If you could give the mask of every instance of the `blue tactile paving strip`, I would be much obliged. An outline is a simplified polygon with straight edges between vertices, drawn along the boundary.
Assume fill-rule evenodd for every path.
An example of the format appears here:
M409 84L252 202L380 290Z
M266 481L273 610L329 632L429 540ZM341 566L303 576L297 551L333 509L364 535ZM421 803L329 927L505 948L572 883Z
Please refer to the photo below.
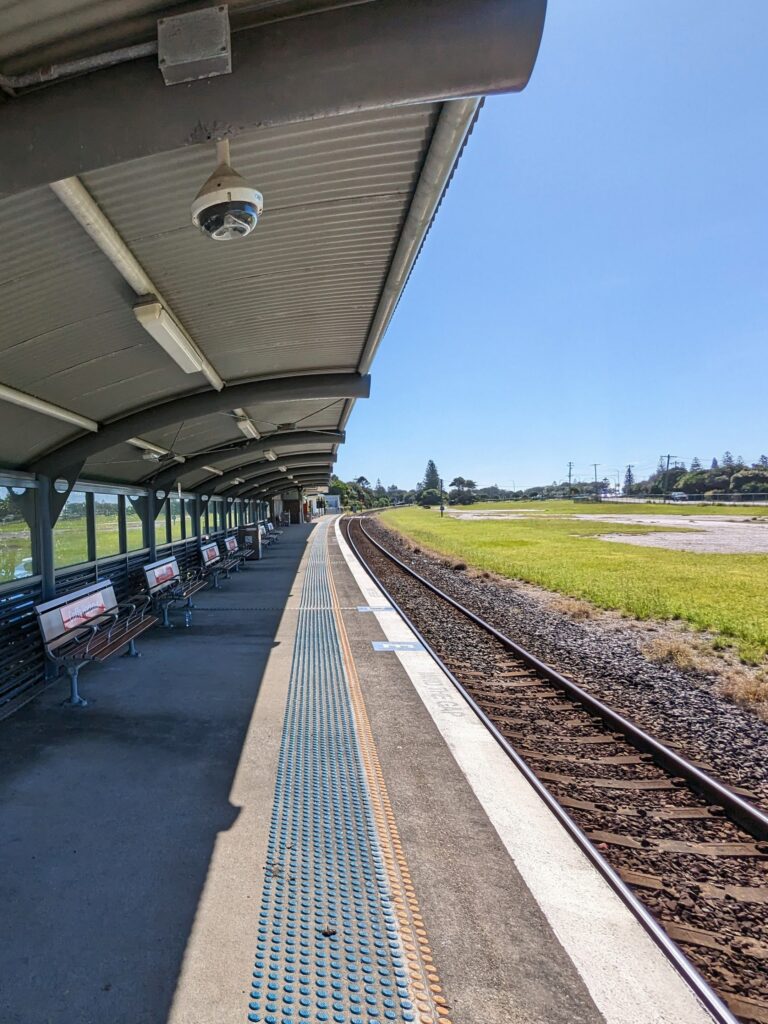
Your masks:
M327 576L327 523L316 528L303 587L272 814L248 1020L268 1024L309 1021L363 1024L388 1021L417 1021L416 1010L411 1000L407 967L358 743Z

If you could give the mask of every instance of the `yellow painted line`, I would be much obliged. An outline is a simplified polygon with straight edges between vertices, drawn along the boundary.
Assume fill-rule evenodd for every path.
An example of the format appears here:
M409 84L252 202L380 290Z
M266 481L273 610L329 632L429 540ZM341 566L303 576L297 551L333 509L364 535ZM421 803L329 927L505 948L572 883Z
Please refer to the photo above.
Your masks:
M358 741L370 792L373 811L394 905L409 978L409 987L419 1024L451 1024L448 1004L445 998L400 837L372 732L353 655L344 623L332 573L329 546L326 546L327 570L332 603L357 731Z

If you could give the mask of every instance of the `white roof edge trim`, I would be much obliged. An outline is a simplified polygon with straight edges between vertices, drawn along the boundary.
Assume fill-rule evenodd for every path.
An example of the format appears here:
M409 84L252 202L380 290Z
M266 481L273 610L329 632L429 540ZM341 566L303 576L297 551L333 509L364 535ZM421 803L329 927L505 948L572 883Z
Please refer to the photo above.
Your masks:
M79 427L92 432L98 432L99 428L98 422L71 411L8 386L0 383L0 399L47 416Z
M471 98L444 103L426 156L368 336L357 369L362 374L367 373L396 307L443 195L481 103L481 98Z
M443 104L398 243L357 368L362 375L368 373L409 277L482 103L482 97L472 97L467 99L447 101ZM355 403L355 399L347 399L338 429L345 429Z

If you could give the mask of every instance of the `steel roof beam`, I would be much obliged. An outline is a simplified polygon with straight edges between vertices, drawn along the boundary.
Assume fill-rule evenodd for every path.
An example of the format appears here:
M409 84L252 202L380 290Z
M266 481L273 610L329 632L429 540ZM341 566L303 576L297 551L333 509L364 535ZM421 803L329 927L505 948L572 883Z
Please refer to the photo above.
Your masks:
M234 407L276 402L369 397L371 377L352 373L329 374L307 374L234 384L221 391L207 390L146 407L106 424L95 434L84 435L62 445L32 463L29 467L31 471L54 478L61 469L85 460L130 438L190 420L230 410Z
M174 465L148 475L145 479L154 486L164 489L169 489L179 480L192 473L234 458L242 457L239 468L263 458L265 451L309 444L342 444L345 440L345 431L282 431L251 441L234 443L231 447L187 457L184 466ZM198 485L220 482L220 477L213 475Z
M150 57L111 67L24 94L3 104L0 134L3 152L14 155L0 166L0 195L8 195L98 168L266 127L400 105L522 90L531 74L542 34L546 0L381 0L279 21L234 33L232 40L232 74L166 88L155 58Z
M206 485L216 488L223 488L215 492L221 494L235 493L231 485L239 478L247 481L269 469L275 470L278 465L295 466L304 464L313 465L319 464L330 465L336 461L336 455L331 452L308 452L288 453L279 457L276 462L264 461L258 461L249 466L241 466L229 471L220 478L214 478L198 485L197 490Z
M287 474L278 474L273 477L269 477L260 482L257 486L252 486L247 492L240 495L241 498L245 499L256 496L267 488L274 486L276 494L288 489L292 489L297 485L287 478ZM296 471L293 475L300 483L307 482L318 482L324 484L329 480L327 475L318 475L316 471L309 471L305 474L301 474Z
M278 465L286 466L290 472L295 469L300 471L304 467L316 468L321 467L329 469L335 460L336 456L326 453L306 453L282 458L276 463L268 463L264 465L257 471L246 475L242 472L232 471L225 483L223 489L214 491L217 495L232 496L238 496L254 485L258 478L266 475L271 472L277 472L285 478L288 474L280 472ZM216 485L223 482L219 480L215 480Z

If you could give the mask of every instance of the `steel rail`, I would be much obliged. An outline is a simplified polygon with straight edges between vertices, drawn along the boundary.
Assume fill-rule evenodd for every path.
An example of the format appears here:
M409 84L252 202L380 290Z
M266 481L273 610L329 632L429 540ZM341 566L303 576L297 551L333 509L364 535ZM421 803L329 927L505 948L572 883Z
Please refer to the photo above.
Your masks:
M413 631L417 638L534 790L610 887L626 906L718 1024L740 1024L739 1020L609 863L599 852L588 837L557 801L442 660L369 565L353 539L350 527L352 522L357 522L367 540L387 558L404 571L490 633L533 668L567 684L566 689L585 694L590 702L594 699L464 607L405 564L371 536L363 525L360 517L348 520L346 538L361 565ZM637 728L621 716L612 713L616 720ZM670 755L684 763L684 759L670 751Z
M358 519L360 527L369 542L403 570L495 638L516 657L586 708L591 713L597 715L614 730L619 732L642 752L651 754L656 762L667 771L682 778L701 795L722 807L730 818L757 840L768 841L768 815L656 739L632 722L540 660L402 562L373 538Z

